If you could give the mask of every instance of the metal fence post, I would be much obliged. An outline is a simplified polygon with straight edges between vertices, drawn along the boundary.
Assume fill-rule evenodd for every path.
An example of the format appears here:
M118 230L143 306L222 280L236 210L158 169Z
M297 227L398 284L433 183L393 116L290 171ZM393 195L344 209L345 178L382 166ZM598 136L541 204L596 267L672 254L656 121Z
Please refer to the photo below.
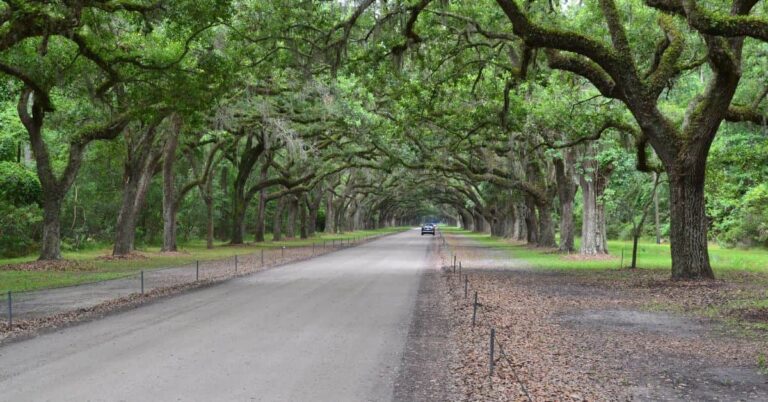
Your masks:
M197 260L196 263L196 281L199 281L199 260Z
M145 293L144 278L144 271L142 270L140 274L141 282L141 294L143 294Z
M495 328L491 328L490 338L489 363L489 376L493 376L494 366L494 358L495 336Z
M7 295L8 299L8 315L9 329L12 328L13 324L13 319L12 298L12 292L8 291Z
M461 276L462 268L462 264L460 260L459 262L459 277Z
M314 256L315 252L315 244L316 243L312 242L312 256Z
M238 269L238 255L233 256L235 257L235 264L234 268L235 274L237 273Z
M281 249L281 258L284 258L285 254L285 246L282 246Z
M453 265L454 271L455 273L456 263L457 258L455 254L454 253L453 260Z
M468 295L468 277L469 276L465 275L464 293L464 298L466 299Z
M474 293L473 311L472 320L472 325L474 328L476 320L477 304L478 295L476 290Z

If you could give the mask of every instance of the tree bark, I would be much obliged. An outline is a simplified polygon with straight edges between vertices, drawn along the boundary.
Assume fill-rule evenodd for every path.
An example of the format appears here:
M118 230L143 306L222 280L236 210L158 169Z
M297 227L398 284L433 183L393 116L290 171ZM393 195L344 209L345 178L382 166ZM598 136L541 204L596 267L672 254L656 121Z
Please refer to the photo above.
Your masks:
M49 191L44 191L43 208L43 235L39 260L61 260L60 218L61 205L64 197L53 194Z
M512 235L514 240L521 241L525 241L527 238L527 234L525 216L525 205L514 205L514 219L513 230Z
M473 231L477 233L481 233L485 231L485 220L480 212L474 209L473 214Z
M300 234L300 239L308 239L308 226L309 226L307 210L305 206L305 195L302 195L297 203L297 207L299 210Z
M282 224L283 216L282 218L284 207L285 202L284 198L280 198L277 203L273 220L273 231L272 229L273 237L273 241L282 241Z
M113 256L119 256L127 255L135 250L135 238L137 222L141 208L143 207L145 198L156 166L157 161L144 168L143 172L134 179L126 183L124 191L122 206L118 215L115 243L113 250Z
M231 227L232 215L232 209L224 208L220 208L220 214L219 225L217 225L218 237L221 239L225 239L229 238L231 242L231 235L233 231ZM228 167L225 164L221 169L219 181L219 185L225 200L230 196L229 171ZM213 192L209 193L213 195Z
M690 168L679 168L668 171L670 186L670 217L671 235L672 279L714 279L714 274L709 261L707 240L708 222L705 211L704 180L705 163L699 163L704 166L697 166Z
M256 223L255 232L255 242L260 243L265 241L265 222L266 216L265 212L266 208L266 189L262 189L259 193L257 207Z
M465 211L460 212L462 228L465 230L469 230L470 231L474 230L472 216L471 214Z
M208 200L204 200L206 207L207 230L206 233L206 245L207 249L213 249L214 245L214 223L213 204L213 200L212 199Z
M554 223L552 217L552 208L546 205L539 205L537 208L539 215L539 238L538 236L537 246L541 247L552 248L557 247L557 243L555 237Z
M168 136L163 152L163 197L162 201L163 213L163 244L161 251L168 252L177 251L177 234L176 230L177 206L175 187L175 178L174 169L176 158L176 151L178 143L179 130L175 129Z
M315 235L317 228L317 219L319 211L320 205L323 199L322 192L318 192L318 194L307 198L307 207L309 211L307 224L308 236L311 237Z
M113 256L119 256L127 255L135 250L135 240L137 221L153 176L155 175L162 152L162 148L155 143L155 138L160 120L151 125L135 140L127 139L128 153L125 165L125 178L122 202L117 221L115 243L113 249Z
M574 239L575 231L573 213L573 204L577 188L574 182L573 173L573 152L569 151L565 151L566 154L564 159L554 159L557 187L561 210L560 217L560 238L559 251L565 253L569 253L574 251Z
M287 202L288 214L286 229L286 238L291 239L295 238L296 232L296 226L297 216L298 202L295 196L290 196Z
M334 213L334 204L333 200L334 198L333 193L329 191L327 195L326 201L325 216L325 225L324 232L327 234L332 234L336 232L336 229L335 225L336 221Z
M607 241L605 230L605 209L602 197L607 186L610 175L613 169L611 164L601 165L593 156L589 156L584 163L584 174L579 175L579 180L582 191L583 203L582 230L582 240L580 254L585 255L595 255L608 254Z
M247 205L244 192L245 190L243 186L238 186L236 183L233 196L232 221L232 237L230 243L233 244L244 244L245 228L245 217Z
M258 196L257 211L255 233L255 242L259 243L265 241L265 224L267 200L267 188L264 188L259 191ZM260 172L260 181L263 182L268 179L269 164L265 163Z
M525 216L526 235L526 239L528 244L538 244L539 234L538 232L539 228L538 220L536 214L535 205L530 197L526 197Z
M233 217L232 237L231 244L243 244L245 236L245 217L248 204L250 200L256 194L246 195L246 186L255 165L265 150L264 142L258 138L249 135L246 139L243 151L237 164L237 174L233 184L233 209L232 213Z
M599 200L600 194L595 182L582 177L580 180L581 184L583 200L582 231L582 237L580 253L584 255L596 255L608 253L605 236L603 229L604 206Z

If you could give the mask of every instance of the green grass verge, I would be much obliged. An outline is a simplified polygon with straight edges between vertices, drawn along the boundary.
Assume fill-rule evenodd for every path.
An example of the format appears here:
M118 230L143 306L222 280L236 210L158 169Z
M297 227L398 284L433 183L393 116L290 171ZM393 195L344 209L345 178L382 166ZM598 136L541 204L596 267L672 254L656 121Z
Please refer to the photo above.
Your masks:
M765 311L768 307L768 291L765 290L768 285L768 249L727 249L711 243L709 247L710 258L716 277L734 284L737 290L726 291L727 301L713 303L699 309L697 313L705 317L718 319L730 330L735 330L747 336L757 336L764 337L768 327L768 323L745 319L740 316L740 311ZM459 234L486 246L506 251L510 257L522 260L539 269L568 271L574 275L586 275L596 279L602 278L615 280L625 276L632 277L633 270L619 270L621 262L621 251L624 250L624 268L630 264L632 245L631 241L609 241L610 259L581 259L569 257L549 250L537 249L485 234L480 234L454 228L441 228L445 232ZM669 244L656 245L652 240L640 240L638 250L638 267L665 273L671 272L671 257ZM649 300L644 308L655 311L687 311L690 307L667 302ZM578 238L576 248L580 247Z
M591 269L595 270L616 269L620 268L622 249L624 253L624 268L631 263L632 241L613 240L608 242L608 248L612 258L604 259L590 259L582 260L570 258L564 255L544 250L532 248L525 245L513 243L505 239L492 237L488 234L476 233L454 228L442 228L443 231L459 234L475 240L490 247L508 250L511 257L524 260L534 267L545 269ZM731 271L768 273L768 249L755 249L723 248L715 244L710 244L709 248L710 260L715 271L723 273ZM653 241L641 240L638 247L638 267L649 269L671 270L671 257L669 244L657 244ZM580 239L576 239L576 249L580 248Z
M385 229L357 231L339 234L320 234L308 239L294 239L275 242L269 238L263 243L249 243L244 245L232 246L225 243L217 243L213 249L207 249L204 240L191 241L180 246L178 254L161 254L159 247L148 247L139 250L148 257L144 259L104 260L98 258L110 254L111 248L97 248L73 252L64 252L64 259L80 262L79 267L61 271L42 271L0 270L0 294L9 291L17 292L66 286L116 278L140 271L186 265L199 261L208 261L229 258L238 255L255 253L262 249L276 248L284 246L288 247L305 246L324 241L341 240L392 233L404 230L407 228L383 228ZM37 257L33 255L20 258L0 259L0 265L10 265L34 261Z

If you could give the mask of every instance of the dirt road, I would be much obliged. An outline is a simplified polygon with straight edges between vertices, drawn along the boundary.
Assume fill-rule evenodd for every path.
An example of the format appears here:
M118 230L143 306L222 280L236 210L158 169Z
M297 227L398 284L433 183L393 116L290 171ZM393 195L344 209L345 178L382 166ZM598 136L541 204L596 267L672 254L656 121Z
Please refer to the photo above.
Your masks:
M435 240L410 231L335 253L159 301L147 306L24 341L0 347L0 401L162 400L363 401L391 400L397 392L395 385L409 338L408 334L424 275L432 265L430 249Z

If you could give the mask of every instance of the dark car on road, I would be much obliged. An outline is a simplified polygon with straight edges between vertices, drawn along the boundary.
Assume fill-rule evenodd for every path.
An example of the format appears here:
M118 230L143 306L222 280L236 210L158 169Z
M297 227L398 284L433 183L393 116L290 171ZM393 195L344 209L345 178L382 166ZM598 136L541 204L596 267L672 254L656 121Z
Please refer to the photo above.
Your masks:
M421 235L428 234L435 235L435 226L432 224L426 224L421 227Z

